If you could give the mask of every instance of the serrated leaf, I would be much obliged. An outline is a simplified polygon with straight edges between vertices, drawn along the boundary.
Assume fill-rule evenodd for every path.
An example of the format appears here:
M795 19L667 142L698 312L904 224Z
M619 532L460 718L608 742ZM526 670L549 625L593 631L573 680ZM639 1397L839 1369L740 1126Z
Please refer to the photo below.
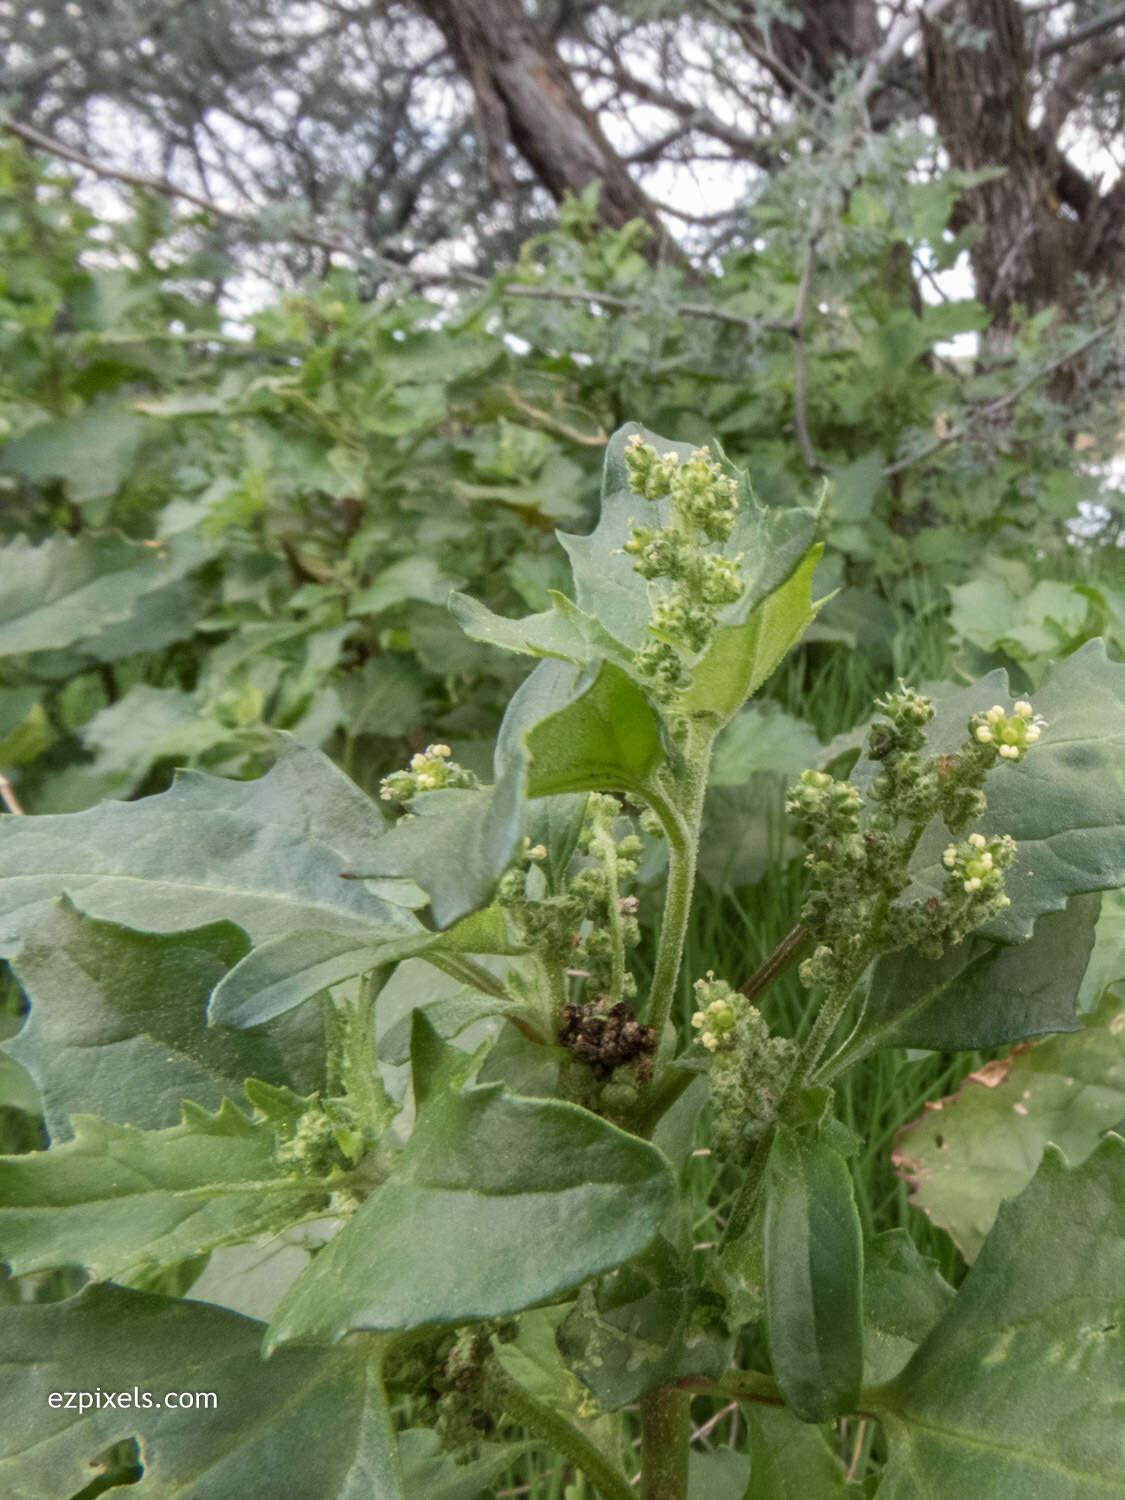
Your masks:
M341 880L341 874L369 853L385 826L375 807L325 756L287 740L274 767L258 781L233 782L195 772L182 772L168 792L133 803L108 802L82 813L4 819L0 824L0 950L8 954L53 898L66 892L91 916L125 921L145 930L179 931L217 920L235 920L256 943L298 928L354 933L365 942L419 930L415 917L369 893L360 882Z
M1085 1018L1081 1031L1016 1048L1008 1057L987 1063L967 1078L958 1092L927 1107L926 1114L897 1133L894 1160L897 1169L915 1188L911 1201L950 1234L967 1260L975 1260L1003 1200L1019 1193L1028 1184L1049 1142L1058 1147L1072 1164L1084 1161L1103 1134L1125 1120L1125 1001L1110 989L1095 1013Z
M71 1116L75 1137L46 1151L0 1158L0 1256L15 1274L80 1264L97 1280L123 1280L140 1271L171 1265L221 1245L240 1243L324 1211L328 1199L323 1186L284 1171L276 1156L277 1138L271 1125L254 1123L226 1099L216 1115L186 1104L180 1125L161 1131L144 1131L82 1115Z
M229 1500L235 1495L314 1496L324 1500L402 1500L402 1480L393 1432L381 1384L382 1341L361 1339L340 1350L285 1350L266 1362L259 1356L263 1325L225 1310L99 1284L64 1302L0 1307L0 1367L4 1385L5 1420L0 1437L0 1484L11 1500L54 1500L74 1494L90 1480L92 1461L111 1444L137 1436L145 1472L134 1493L182 1500ZM50 1392L128 1392L130 1403L85 1411L48 1405ZM166 1392L207 1392L215 1396L213 1409L134 1405L133 1391L163 1403Z
M246 952L248 941L242 929L226 921L168 936L143 933L88 917L65 901L48 906L11 961L31 1004L21 1032L4 1044L4 1050L25 1066L40 1088L48 1131L55 1141L69 1137L69 1114L96 1114L108 1120L153 1129L175 1124L185 1097L214 1110L225 1095L236 1097L246 1076L253 1076L306 1093L320 1087L324 1063L324 1029L319 1007L313 1006L253 1033L234 1034L204 1027L208 993Z
M1060 1152L1050 1147L1033 1181L1018 1198L1003 1204L996 1224L949 1310L894 1382L865 1393L864 1401L884 1423L890 1454L879 1490L880 1500L926 1500L935 1493L1008 1500L1101 1500L1125 1494L1125 1424L1121 1419L1121 1395L1125 1385L1125 1141L1112 1135L1081 1165L1068 1169Z
M1088 894L1072 897L1065 912L1048 911L1038 917L1031 937L1024 943L999 943L975 933L933 961L909 949L881 957L872 970L861 1032L848 1053L848 1062L886 1045L945 1050L969 1050L998 1045L1040 1033L1075 1030L1079 1024L1074 1010L1093 943L1100 897Z
M864 1383L868 1385L886 1382L895 1376L951 1305L956 1293L940 1274L934 1261L922 1255L906 1230L894 1228L877 1236L865 1252L864 1279Z
M353 1330L392 1330L506 1314L546 1299L634 1256L652 1240L671 1199L673 1183L666 1162L656 1149L573 1104L507 1095L498 1084L463 1084L427 1096L390 1179L375 1191L284 1297L269 1330L271 1346L306 1338L337 1340ZM431 1029L419 1015L415 1034Z
M822 544L811 547L789 579L757 603L746 619L739 624L721 624L710 647L694 668L692 686L676 703L685 712L714 713L727 720L767 681L791 648L796 644L830 596L812 602L810 593L812 577L823 553Z
M578 1301L557 1330L557 1343L569 1366L584 1382L604 1410L615 1411L639 1398L645 1392L691 1374L716 1379L728 1369L735 1341L722 1324L723 1299L698 1284L667 1240L660 1238L646 1253L581 1290Z
M769 1343L777 1381L790 1407L803 1422L819 1422L855 1409L859 1402L863 1359L862 1236L850 1173L842 1157L820 1141L784 1127L775 1138L767 1165L765 1223L765 1294Z
M610 662L602 662L591 681L588 674L578 674L571 700L564 708L539 721L524 738L531 757L527 791L529 798L594 790L617 791L638 789L664 758L659 721L643 692L621 669Z

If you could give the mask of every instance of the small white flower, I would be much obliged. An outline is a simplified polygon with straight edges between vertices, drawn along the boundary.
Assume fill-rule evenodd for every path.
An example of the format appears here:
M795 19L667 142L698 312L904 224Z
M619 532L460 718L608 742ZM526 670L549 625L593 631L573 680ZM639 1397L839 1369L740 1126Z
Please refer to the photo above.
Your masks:
M1016 760L1020 759L1020 751L1018 747L1014 745L1002 745L998 747L1000 756L1007 759Z
M983 835L978 832L974 832L969 837L968 841L974 848L982 850L986 848L987 841Z
M972 893L980 889L982 884L981 878L975 876L963 882L965 893Z
M945 850L942 857L943 865L948 869L952 870L956 864L957 854L956 846L950 845Z
M1004 720L1006 716L1003 709L1000 705L993 705L988 711L986 717L990 724L996 724Z
M986 870L992 869L993 865L993 858L991 852L985 851L979 856L979 864Z
M697 1011L692 1015L691 1022L693 1028L700 1029L704 1026L705 1018L703 1011Z
M1032 706L1030 702L1026 700L1018 700L1014 706L1014 713L1020 717L1026 719L1031 719L1033 712Z
M433 789L437 787L437 778L433 774L426 772L418 774L417 781L420 789Z
M388 801L394 801L394 794L392 790L389 786L384 786L381 790L380 794L381 800Z
M547 849L541 842L527 850L527 858L534 861L539 861L545 859L547 855Z
M423 770L426 765L426 755L421 752L417 752L412 757L410 763L410 769L416 772Z
M700 1039L704 1047L709 1051L713 1053L718 1049L719 1043L719 1038L709 1031L703 1033Z
M1041 734L1041 730L1039 726L1031 723L1027 728L1025 736L1027 743L1031 744L1037 742Z
M436 744L428 747L428 754L445 759L450 758L452 754L451 747L445 744Z
M991 743L992 739L992 730L986 725L980 725L975 732L975 736L979 742L986 744Z

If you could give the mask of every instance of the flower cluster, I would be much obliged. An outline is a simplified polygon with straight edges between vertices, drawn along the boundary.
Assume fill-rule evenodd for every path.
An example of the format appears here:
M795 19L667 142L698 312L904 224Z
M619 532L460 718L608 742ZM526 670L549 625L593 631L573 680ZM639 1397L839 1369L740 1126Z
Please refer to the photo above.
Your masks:
M756 1142L776 1119L777 1108L793 1068L797 1049L793 1041L772 1035L759 1010L710 970L705 979L697 980L694 988L700 1008L691 1019L698 1033L696 1041L712 1054L711 1091L713 1107L712 1138L715 1150L727 1160L746 1162Z
M896 900L911 883L910 859L925 827L937 816L954 835L985 813L984 777L1001 760L1019 760L1039 738L1045 723L1026 701L1018 702L1011 718L998 706L968 719L968 737L956 753L926 757L926 730L935 715L930 701L902 684L899 691L877 701L883 715L868 734L867 757L881 768L870 784L868 807L858 788L818 771L806 771L790 790L786 809L795 816L807 847L806 864L812 879L801 917L817 944L798 972L805 985L832 988L852 985L873 956L909 945L934 958L1009 905L1003 877L1017 855L1013 840L974 833L945 850L942 895L902 904Z
M1039 740L1043 728L1049 727L1043 717L1033 713L1032 705L1025 699L1015 703L1012 716L1007 716L1001 705L995 705L985 713L974 715L970 722L970 730L978 744L987 748L1001 758L1018 761L1026 755L1029 748Z
M478 788L479 782L474 773L460 766L451 759L451 748L444 744L434 744L413 755L407 769L390 773L381 781L380 796L383 801L405 804L418 794L443 788Z
M522 941L549 962L583 974L591 990L597 994L610 988L615 940L627 951L636 947L640 940L636 896L620 894L621 884L635 874L643 843L632 831L618 839L615 828L622 806L614 797L593 793L587 800L584 824L578 836L578 850L592 861L573 873L564 890L551 894L532 867L548 853L543 845L525 846L520 862L502 878L497 897L509 914ZM621 996L631 999L637 991L634 975L623 973Z
M719 612L740 598L744 588L739 559L706 550L709 543L726 543L732 532L738 507L737 482L725 473L706 448L695 450L685 463L673 451L660 456L636 434L626 446L625 456L630 485L636 494L650 501L669 500L672 517L668 525L639 525L630 517L630 537L623 550L634 559L634 569L647 581L665 580L670 587L654 604L650 624L651 639L637 653L637 665L659 699L670 700L687 689L691 682L690 659L703 652L713 637Z

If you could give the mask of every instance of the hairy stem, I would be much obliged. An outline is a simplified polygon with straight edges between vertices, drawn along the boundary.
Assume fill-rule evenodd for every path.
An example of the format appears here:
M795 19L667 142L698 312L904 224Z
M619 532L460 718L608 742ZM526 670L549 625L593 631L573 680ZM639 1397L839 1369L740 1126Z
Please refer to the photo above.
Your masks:
M667 799L659 787L646 787L644 794L663 825L669 843L669 864L663 916L646 1019L655 1029L658 1046L672 1010L689 919L696 872L700 827L712 746L716 732L715 725L702 721L691 721L685 746L685 765L677 780L675 798Z
M507 1373L494 1356L486 1364L486 1391L489 1404L501 1409L514 1421L540 1437L584 1474L597 1490L602 1500L636 1500L635 1494L625 1479L587 1437L554 1410L533 1396Z
M502 982L476 961L464 955L434 951L420 955L429 963L449 976L496 999L507 1000L511 998Z
M649 1392L641 1398L642 1448L641 1500L686 1500L690 1435L690 1391L672 1384Z
M608 924L611 940L611 962L610 1003L615 1004L623 998L625 969L625 954L624 933L619 893L617 849L611 833L602 841L601 850L608 882Z

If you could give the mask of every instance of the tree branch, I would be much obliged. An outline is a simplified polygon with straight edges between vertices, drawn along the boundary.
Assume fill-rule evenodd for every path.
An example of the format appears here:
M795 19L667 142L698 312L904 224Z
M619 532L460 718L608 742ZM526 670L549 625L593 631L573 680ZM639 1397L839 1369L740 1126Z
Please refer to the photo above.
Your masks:
M1075 27L1063 36L1048 40L1039 46L1037 50L1039 58L1046 58L1079 46L1125 22L1125 4L1121 4L1092 19Z

